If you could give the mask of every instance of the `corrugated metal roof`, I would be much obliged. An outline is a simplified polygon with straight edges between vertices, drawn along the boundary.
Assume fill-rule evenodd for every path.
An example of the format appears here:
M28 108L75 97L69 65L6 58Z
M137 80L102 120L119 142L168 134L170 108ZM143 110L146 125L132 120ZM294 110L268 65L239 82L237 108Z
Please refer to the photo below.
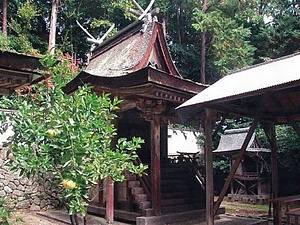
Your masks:
M242 94L254 92L260 89L263 89L282 84L298 80L300 80L300 54L296 54L286 58L272 61L254 67L250 67L246 69L230 74L224 77L206 89L178 107L179 108L184 107L190 105L202 103L234 96L238 96Z
M289 56L251 67L230 74L222 78L210 86L178 107L177 109L180 116L185 122L192 117L196 116L196 112L192 110L188 116L188 112L193 106L197 105L197 111L203 110L203 105L220 103L225 102L228 100L238 99L246 96L248 97L258 95L259 91L263 91L277 86L279 87L286 84L295 82L300 80L300 54L294 54Z

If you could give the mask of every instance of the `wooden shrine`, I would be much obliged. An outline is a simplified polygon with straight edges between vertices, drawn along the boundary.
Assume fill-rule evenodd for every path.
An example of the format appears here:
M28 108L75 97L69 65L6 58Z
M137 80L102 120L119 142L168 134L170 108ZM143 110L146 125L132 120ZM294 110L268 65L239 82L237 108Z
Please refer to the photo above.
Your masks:
M39 63L40 58L39 57L12 52L6 51L0 51L0 95L9 95L13 93L17 89L35 82L37 82L43 79L42 75L39 72L39 70L44 70L43 66Z
M206 88L207 86L185 79L180 75L173 63L166 44L163 27L153 16L147 15L143 20L139 20L131 24L95 48L87 68L66 86L64 90L70 94L81 85L87 84L94 86L93 91L99 94L106 92L123 100L119 110L116 125L119 137L128 137L139 136L146 141L138 151L139 161L149 166L148 176L138 177L126 173L127 181L115 184L114 191L114 214L116 219L122 219L134 221L138 224L147 224L177 222L203 218L205 207L205 192L197 182L194 175L183 165L169 163L167 150L168 124L180 122L174 109L185 101ZM107 189L102 190L103 182L93 190L95 197L89 208L89 212L100 215L104 215L107 201L105 193Z
M251 138L243 157L230 184L230 192L228 195L229 199L248 203L256 203L263 204L267 203L270 197L270 159L270 149L262 148L261 144L256 134L254 133ZM229 157L230 161L230 167L232 167L236 159L238 150L241 148L249 130L249 128L241 128L237 129L225 130L224 134L222 135L217 149L213 151L214 155L225 155Z

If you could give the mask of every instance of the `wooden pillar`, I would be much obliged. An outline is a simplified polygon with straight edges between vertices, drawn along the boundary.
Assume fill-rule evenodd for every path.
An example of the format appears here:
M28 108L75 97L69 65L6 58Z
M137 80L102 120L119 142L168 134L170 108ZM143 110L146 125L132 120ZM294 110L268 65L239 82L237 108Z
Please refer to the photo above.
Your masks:
M279 190L278 189L278 173L277 156L277 152L278 150L276 140L276 134L275 125L276 124L272 123L270 124L269 125L270 144L271 146L271 158L272 178L272 194L273 198L277 198ZM278 204L274 204L273 207L273 212L274 222L273 220L274 225L278 225L281 224L281 220L282 220L281 216L281 212L279 212L280 207L279 206Z
M271 159L272 179L272 197L277 199L278 195L278 173L277 156L277 152L278 150L276 142L276 137L275 124L273 123L267 123L269 124L264 123L263 126L262 126L270 144L271 148ZM281 224L281 219L282 221L281 215L280 208L278 204L277 203L273 203L273 225L277 225Z
M207 225L213 225L214 223L214 212L213 208L214 204L213 181L213 164L212 143L212 112L210 109L206 109L205 112L206 113L205 118L205 158L206 178L206 219Z
M151 185L151 190L152 206L154 211L154 215L156 216L161 215L161 180L160 159L160 121L159 116L155 115L153 115L153 119L151 121L151 180L152 178Z
M106 219L108 223L113 223L114 213L114 184L113 180L109 177L107 178L106 179Z
M166 123L162 123L161 121L161 132L160 143L161 155L161 159L164 160L168 158L168 125Z

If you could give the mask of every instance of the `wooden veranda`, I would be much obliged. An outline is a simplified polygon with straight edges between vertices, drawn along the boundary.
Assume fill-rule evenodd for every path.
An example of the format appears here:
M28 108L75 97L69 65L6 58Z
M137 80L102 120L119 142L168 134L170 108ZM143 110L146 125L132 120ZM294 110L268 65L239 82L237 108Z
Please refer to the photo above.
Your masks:
M202 126L205 128L206 182L206 216L208 225L214 225L214 217L219 207L239 165L243 155L254 132L260 122L270 143L271 149L272 185L272 193L274 199L278 197L277 145L276 144L276 131L275 126L279 124L290 124L300 136L300 128L297 123L300 119L300 54L294 54L282 58L248 68L228 75L218 81L177 108L181 120L185 123L197 117L201 117L203 122ZM231 171L216 202L213 197L212 140L218 129L216 126L214 134L212 132L214 128L213 125L215 121L222 121L229 117L245 117L252 118L253 122L232 166ZM274 225L281 224L278 204L274 202L273 209Z

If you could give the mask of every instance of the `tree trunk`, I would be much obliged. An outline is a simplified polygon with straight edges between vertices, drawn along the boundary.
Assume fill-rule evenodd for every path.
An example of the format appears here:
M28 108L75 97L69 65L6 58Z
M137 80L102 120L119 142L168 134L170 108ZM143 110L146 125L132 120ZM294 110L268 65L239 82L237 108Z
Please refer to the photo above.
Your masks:
M59 0L53 0L52 3L51 15L50 22L49 40L48 46L48 50L50 54L54 54L55 50L56 40L56 31L57 17L57 13L59 2Z
M206 67L206 33L204 32L202 32L201 37L201 56L200 67L201 65L200 72L200 82L202 83L206 83L206 71L205 73ZM208 0L203 0L202 2L203 6L202 10L205 14L206 13L208 6L207 8L208 2Z
M2 31L4 36L7 36L7 1L9 0L3 0L3 12L2 27Z
M200 82L204 84L206 83L206 72L205 74L206 66L206 34L207 33L203 32L201 34L201 56L200 67L201 65L200 72Z

